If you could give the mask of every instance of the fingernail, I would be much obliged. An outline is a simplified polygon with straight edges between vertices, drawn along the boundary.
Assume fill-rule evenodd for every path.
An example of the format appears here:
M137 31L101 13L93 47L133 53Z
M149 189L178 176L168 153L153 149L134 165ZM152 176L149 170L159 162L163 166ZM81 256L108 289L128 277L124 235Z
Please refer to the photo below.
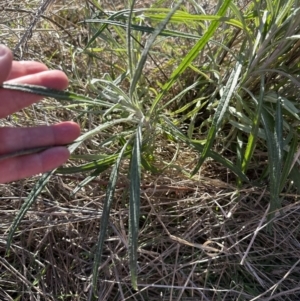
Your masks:
M5 56L6 56L8 51L6 50L8 50L6 46L1 44L0 45L0 58L1 58Z

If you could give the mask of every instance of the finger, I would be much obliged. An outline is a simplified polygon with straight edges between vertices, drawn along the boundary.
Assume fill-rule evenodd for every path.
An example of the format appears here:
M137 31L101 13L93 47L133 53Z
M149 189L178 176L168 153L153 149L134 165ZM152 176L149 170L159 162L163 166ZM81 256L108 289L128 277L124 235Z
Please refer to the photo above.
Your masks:
M0 84L6 80L10 72L12 64L12 59L13 57L11 51L5 46L0 44Z
M43 173L51 170L61 165L68 160L70 154L67 148L63 147L55 147L37 154L35 154L18 157L8 159L2 162L1 163L0 183L5 183L17 180L31 176L39 173Z
M38 73L28 75L20 77L7 81L7 83L12 83L29 84L41 86L45 86L49 88L58 89L58 90L65 89L68 85L68 79L65 73L61 71L57 70L49 70L45 71L42 71Z
M49 126L43 126L27 128L0 128L0 154L6 154L17 151L41 146L51 146L62 145L67 144L75 140L80 134L80 129L77 123L71 122L63 122L58 124Z
M7 79L5 80L10 80L16 78L28 75L37 73L48 70L47 66L41 63L33 61L13 61L10 73Z
M14 91L7 89L0 89L0 119L19 110L29 105L42 99L43 97L35 94L18 91ZM55 70L50 71L45 71L38 73L21 77L8 81L6 83L11 83L30 84L42 86L59 90L65 89L68 85L68 79L66 75L61 71Z

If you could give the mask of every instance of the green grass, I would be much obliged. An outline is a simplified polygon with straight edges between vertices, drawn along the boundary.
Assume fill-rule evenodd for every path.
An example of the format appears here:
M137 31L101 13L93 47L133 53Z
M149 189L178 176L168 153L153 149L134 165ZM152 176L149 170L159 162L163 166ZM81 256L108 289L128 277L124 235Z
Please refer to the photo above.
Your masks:
M66 6L56 3L47 10L48 19L42 17L27 49L39 49L42 58L53 68L62 68L70 77L70 90L64 93L32 87L26 89L56 99L26 110L26 116L38 115L42 121L45 109L50 120L72 119L80 123L83 135L71 147L72 159L68 164L25 185L26 197L22 205L14 203L8 196L21 194L18 183L1 187L8 200L3 203L4 218L1 235L3 255L8 241L11 248L1 263L4 267L0 282L5 300L27 299L40 297L44 300L134 300L245 300L296 300L298 295L298 205L299 171L297 157L299 114L298 104L299 76L299 1L255 1L244 3L229 0L216 7L202 7L194 1L179 2L170 8L168 1L130 2L111 7L92 1L87 5L75 1ZM20 18L6 23L11 29L23 23L25 19ZM15 114L19 125L27 124L21 114ZM36 7L35 1L27 1L33 12ZM14 40L8 34L6 43L12 46ZM27 57L36 58L33 52L28 50ZM42 36L38 29L47 29ZM55 47L49 47L49 39Z

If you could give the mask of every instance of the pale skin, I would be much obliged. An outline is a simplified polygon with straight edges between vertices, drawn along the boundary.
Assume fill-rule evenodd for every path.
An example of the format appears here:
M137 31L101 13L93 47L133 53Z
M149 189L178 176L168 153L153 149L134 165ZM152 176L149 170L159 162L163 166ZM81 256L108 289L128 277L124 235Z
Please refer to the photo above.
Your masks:
M25 149L45 146L49 146L49 149L39 153L10 158L0 161L0 183L6 183L24 178L51 170L66 162L70 154L66 147L54 145L64 145L70 143L80 135L80 128L75 122L63 122L56 125L32 127L28 128L24 127L17 128L9 127L4 127L0 128L0 155L9 153ZM62 90L68 86L68 78L64 73L58 70L49 70L44 64L33 61L25 61L21 62L13 61L12 52L6 47L0 44L0 84L4 82L11 83L33 84L55 89ZM3 118L23 108L41 100L42 96L16 91L0 89L0 118Z

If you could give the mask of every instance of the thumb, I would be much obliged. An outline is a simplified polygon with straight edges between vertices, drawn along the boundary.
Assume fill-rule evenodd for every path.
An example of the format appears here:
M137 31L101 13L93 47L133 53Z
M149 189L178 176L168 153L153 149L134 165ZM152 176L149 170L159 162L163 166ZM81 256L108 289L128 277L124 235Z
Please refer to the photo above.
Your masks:
M0 44L0 84L4 82L8 77L9 74L11 70L12 62L13 57L11 52L10 49L5 46Z

